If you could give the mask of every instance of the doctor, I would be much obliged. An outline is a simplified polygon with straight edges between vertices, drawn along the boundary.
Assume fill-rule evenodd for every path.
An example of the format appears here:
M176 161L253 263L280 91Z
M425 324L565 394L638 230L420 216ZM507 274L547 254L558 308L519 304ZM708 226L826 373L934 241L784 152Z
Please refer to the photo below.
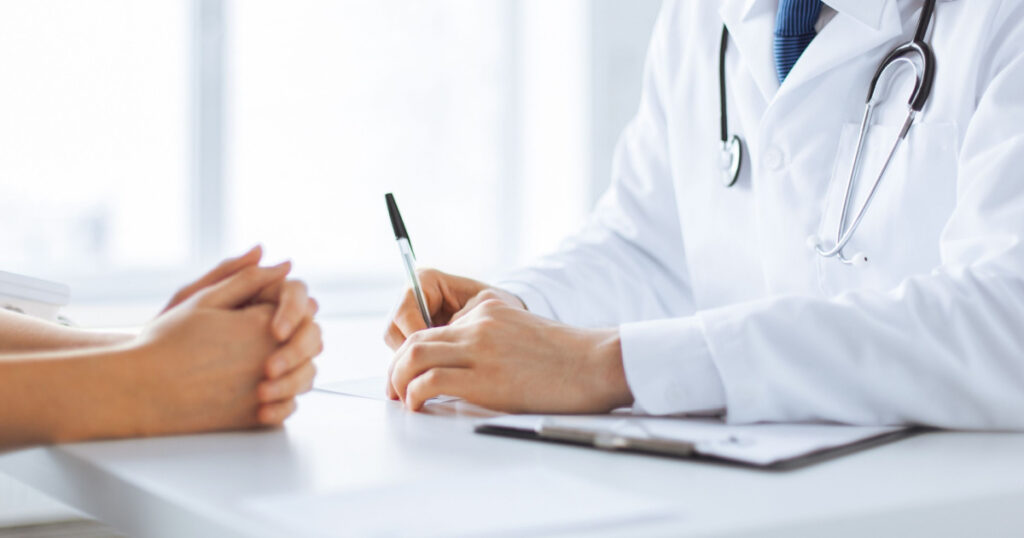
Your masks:
M622 136L615 156L613 183L582 230L556 252L492 285L431 270L420 273L437 328L426 329L411 296L406 296L387 331L386 342L396 350L387 391L414 410L437 394L451 394L496 409L524 412L601 412L630 403L654 415L720 409L732 423L826 420L857 424L923 424L947 428L1024 429L1024 2L1017 0L722 0L666 1L650 46L640 109ZM863 138L865 99L879 66L893 49L916 38L921 38L880 74ZM911 114L907 102L927 94L919 113Z

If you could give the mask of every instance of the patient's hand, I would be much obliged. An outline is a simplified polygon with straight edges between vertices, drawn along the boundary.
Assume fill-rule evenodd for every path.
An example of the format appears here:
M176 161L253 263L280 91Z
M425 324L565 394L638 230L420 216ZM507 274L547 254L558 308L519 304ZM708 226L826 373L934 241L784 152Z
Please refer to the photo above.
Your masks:
M301 327L304 321L311 320L318 310L318 303L308 295L308 288L302 281L282 279L260 290L250 299L249 304L269 303L276 307L271 327L276 338L283 342L294 336L294 332ZM262 248L257 245L241 256L227 259L197 280L181 288L171 299L161 315L192 297L197 293L226 279L249 267L257 266L262 258Z
M286 263L265 269L251 264L216 282L194 291L166 311L145 328L133 345L140 351L128 367L134 370L135 391L142 406L138 411L140 434L149 435L279 424L295 410L295 396L311 389L315 368L310 360L321 351L320 332L309 313L283 345L270 329L280 309L276 304L252 301L262 290L280 288L291 266Z
M239 306L248 306L262 304L272 305L274 309L269 329L276 339L285 344L267 360L265 372L269 380L274 380L301 367L322 351L321 328L313 321L319 307L315 299L309 297L307 285L303 281L281 278L260 289ZM198 280L184 287L175 294L161 316L199 293L259 264L262 254L262 248L257 246L241 256L227 259ZM263 401L272 402L282 390L281 384L268 382L260 389Z

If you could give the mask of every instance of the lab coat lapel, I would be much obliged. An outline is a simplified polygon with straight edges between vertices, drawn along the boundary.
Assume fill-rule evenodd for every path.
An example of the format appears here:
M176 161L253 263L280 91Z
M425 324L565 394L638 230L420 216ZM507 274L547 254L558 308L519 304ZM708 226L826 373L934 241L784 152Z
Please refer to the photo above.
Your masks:
M730 47L734 46L754 79L766 102L770 102L780 87L774 65L773 42L776 4L769 0L725 0L720 8L719 13L728 29L731 37Z
M799 59L787 77L781 89L785 91L795 88L836 67L844 64L850 60L900 36L903 32L903 25L897 0L886 0L877 29L847 13L839 12L831 22L825 26ZM884 54L878 54L879 61Z

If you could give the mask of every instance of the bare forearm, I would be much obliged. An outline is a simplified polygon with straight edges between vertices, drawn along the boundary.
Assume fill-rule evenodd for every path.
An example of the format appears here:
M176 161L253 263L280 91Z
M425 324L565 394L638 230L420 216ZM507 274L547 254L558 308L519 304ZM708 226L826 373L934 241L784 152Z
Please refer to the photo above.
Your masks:
M130 340L131 336L126 334L91 331L66 327L20 314L0 310L0 353L20 353L53 350L66 350L101 347L123 344Z
M108 348L1 356L0 365L0 449L32 444L73 441L92 438L119 437L134 434L139 422L134 415L138 406L131 392L135 384L131 381L134 349L128 346L116 346Z

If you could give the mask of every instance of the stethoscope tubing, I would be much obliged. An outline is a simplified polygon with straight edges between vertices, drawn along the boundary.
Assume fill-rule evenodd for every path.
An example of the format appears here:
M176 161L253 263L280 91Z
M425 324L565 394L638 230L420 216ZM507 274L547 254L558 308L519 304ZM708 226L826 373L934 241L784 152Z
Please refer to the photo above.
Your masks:
M900 145L905 139L911 127L929 99L933 87L936 65L934 52L925 40L931 22L934 16L935 0L925 0L913 39L895 48L887 54L879 64L869 85L850 174L848 178L834 246L825 249L813 235L810 244L820 256L827 258L836 257L845 264L857 264L867 261L867 257L860 253L849 259L843 252L861 223L874 196ZM908 63L915 71L915 86L908 102L908 111L904 122L864 200L850 222L849 216L855 182L861 171L863 162L862 154L873 111L875 106L874 100L878 83L889 68L900 63ZM742 141L738 135L729 136L728 121L726 74L726 55L729 35L727 26L723 24L719 53L719 77L721 160L720 164L723 184L727 187L733 186L738 178L742 163Z

